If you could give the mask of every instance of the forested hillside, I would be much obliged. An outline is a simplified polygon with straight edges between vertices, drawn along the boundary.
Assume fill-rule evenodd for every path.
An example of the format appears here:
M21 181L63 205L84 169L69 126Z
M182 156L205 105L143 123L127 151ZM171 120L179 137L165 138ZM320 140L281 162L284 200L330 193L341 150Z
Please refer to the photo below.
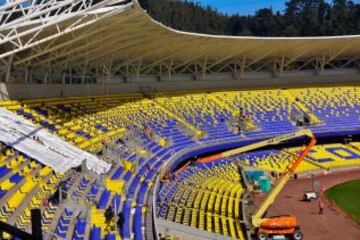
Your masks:
M355 34L360 34L360 5L348 0L335 0L330 4L322 0L289 0L286 4L286 8L284 12L274 12L268 8L259 9L255 14L250 16L230 15L223 14L210 7L203 7L198 4L189 1L177 0L140 0L141 4L149 13L154 18L166 25L174 28L180 30L203 33L216 34L252 36L325 36Z

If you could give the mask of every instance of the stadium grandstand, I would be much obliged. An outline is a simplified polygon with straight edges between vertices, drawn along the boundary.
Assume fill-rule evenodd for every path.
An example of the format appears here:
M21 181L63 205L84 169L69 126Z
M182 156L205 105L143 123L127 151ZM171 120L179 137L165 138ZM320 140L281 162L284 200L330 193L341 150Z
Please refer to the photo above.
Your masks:
M257 206L251 196L263 194L258 183L265 179L271 180L273 190L283 183L319 174L358 169L360 165L360 36L306 37L238 37L198 34L174 30L152 19L136 0L63 0L32 1L24 0L8 0L0 9L0 234L3 239L25 239L22 234L35 234L32 219L32 209L40 209L41 234L33 239L113 240L117 239L252 239L254 234L259 239L264 240L275 234L261 235L263 228L254 218L269 207L268 200ZM291 233L277 233L298 240L311 235L305 228L300 235L296 226ZM360 237L360 232L352 229L345 236ZM270 191L268 199L275 200L276 191ZM263 179L254 181L254 175L261 172ZM324 239L339 239L330 235Z

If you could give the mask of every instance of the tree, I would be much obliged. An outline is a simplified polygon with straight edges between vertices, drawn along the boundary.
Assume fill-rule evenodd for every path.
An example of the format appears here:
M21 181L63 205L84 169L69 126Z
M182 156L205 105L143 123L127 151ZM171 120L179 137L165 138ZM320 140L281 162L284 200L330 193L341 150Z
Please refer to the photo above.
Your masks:
M290 36L288 37L298 36L298 33L294 26L290 25L289 27L288 25L284 31L284 36Z
M152 17L166 25L179 30L211 34L216 34L239 35L248 36L252 35L259 36L326 36L348 34L360 34L360 5L348 0L333 0L332 4L328 3L324 0L288 0L285 4L285 9L283 13L278 12L274 14L271 8L263 8L256 11L254 15L243 16L238 14L234 15L228 15L220 13L211 7L204 7L192 1L172 0L139 0L143 8L145 8Z

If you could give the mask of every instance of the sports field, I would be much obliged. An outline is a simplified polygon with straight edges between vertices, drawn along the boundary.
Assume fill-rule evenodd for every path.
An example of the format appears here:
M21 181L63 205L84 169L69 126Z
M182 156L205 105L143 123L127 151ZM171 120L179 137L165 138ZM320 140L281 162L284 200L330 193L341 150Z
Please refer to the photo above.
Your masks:
M326 191L325 194L328 199L335 201L336 204L341 208L348 214L351 215L360 225L360 180L355 180L338 185L331 188Z

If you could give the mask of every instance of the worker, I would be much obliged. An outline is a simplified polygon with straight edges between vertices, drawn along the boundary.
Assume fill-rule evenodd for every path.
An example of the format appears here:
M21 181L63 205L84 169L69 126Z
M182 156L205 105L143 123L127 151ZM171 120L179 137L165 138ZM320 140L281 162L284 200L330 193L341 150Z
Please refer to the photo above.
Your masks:
M43 202L43 207L45 207L45 208L49 206L49 199L45 199Z
M124 223L123 218L122 212L119 212L117 216L118 216L117 224L118 228L120 231L121 232L122 231L123 223Z
M319 200L319 214L322 215L323 215L324 208L324 204L322 200L320 198Z
M105 217L106 229L107 231L109 227L110 227L111 221L113 218L114 217L114 213L112 204L106 209L105 213Z

